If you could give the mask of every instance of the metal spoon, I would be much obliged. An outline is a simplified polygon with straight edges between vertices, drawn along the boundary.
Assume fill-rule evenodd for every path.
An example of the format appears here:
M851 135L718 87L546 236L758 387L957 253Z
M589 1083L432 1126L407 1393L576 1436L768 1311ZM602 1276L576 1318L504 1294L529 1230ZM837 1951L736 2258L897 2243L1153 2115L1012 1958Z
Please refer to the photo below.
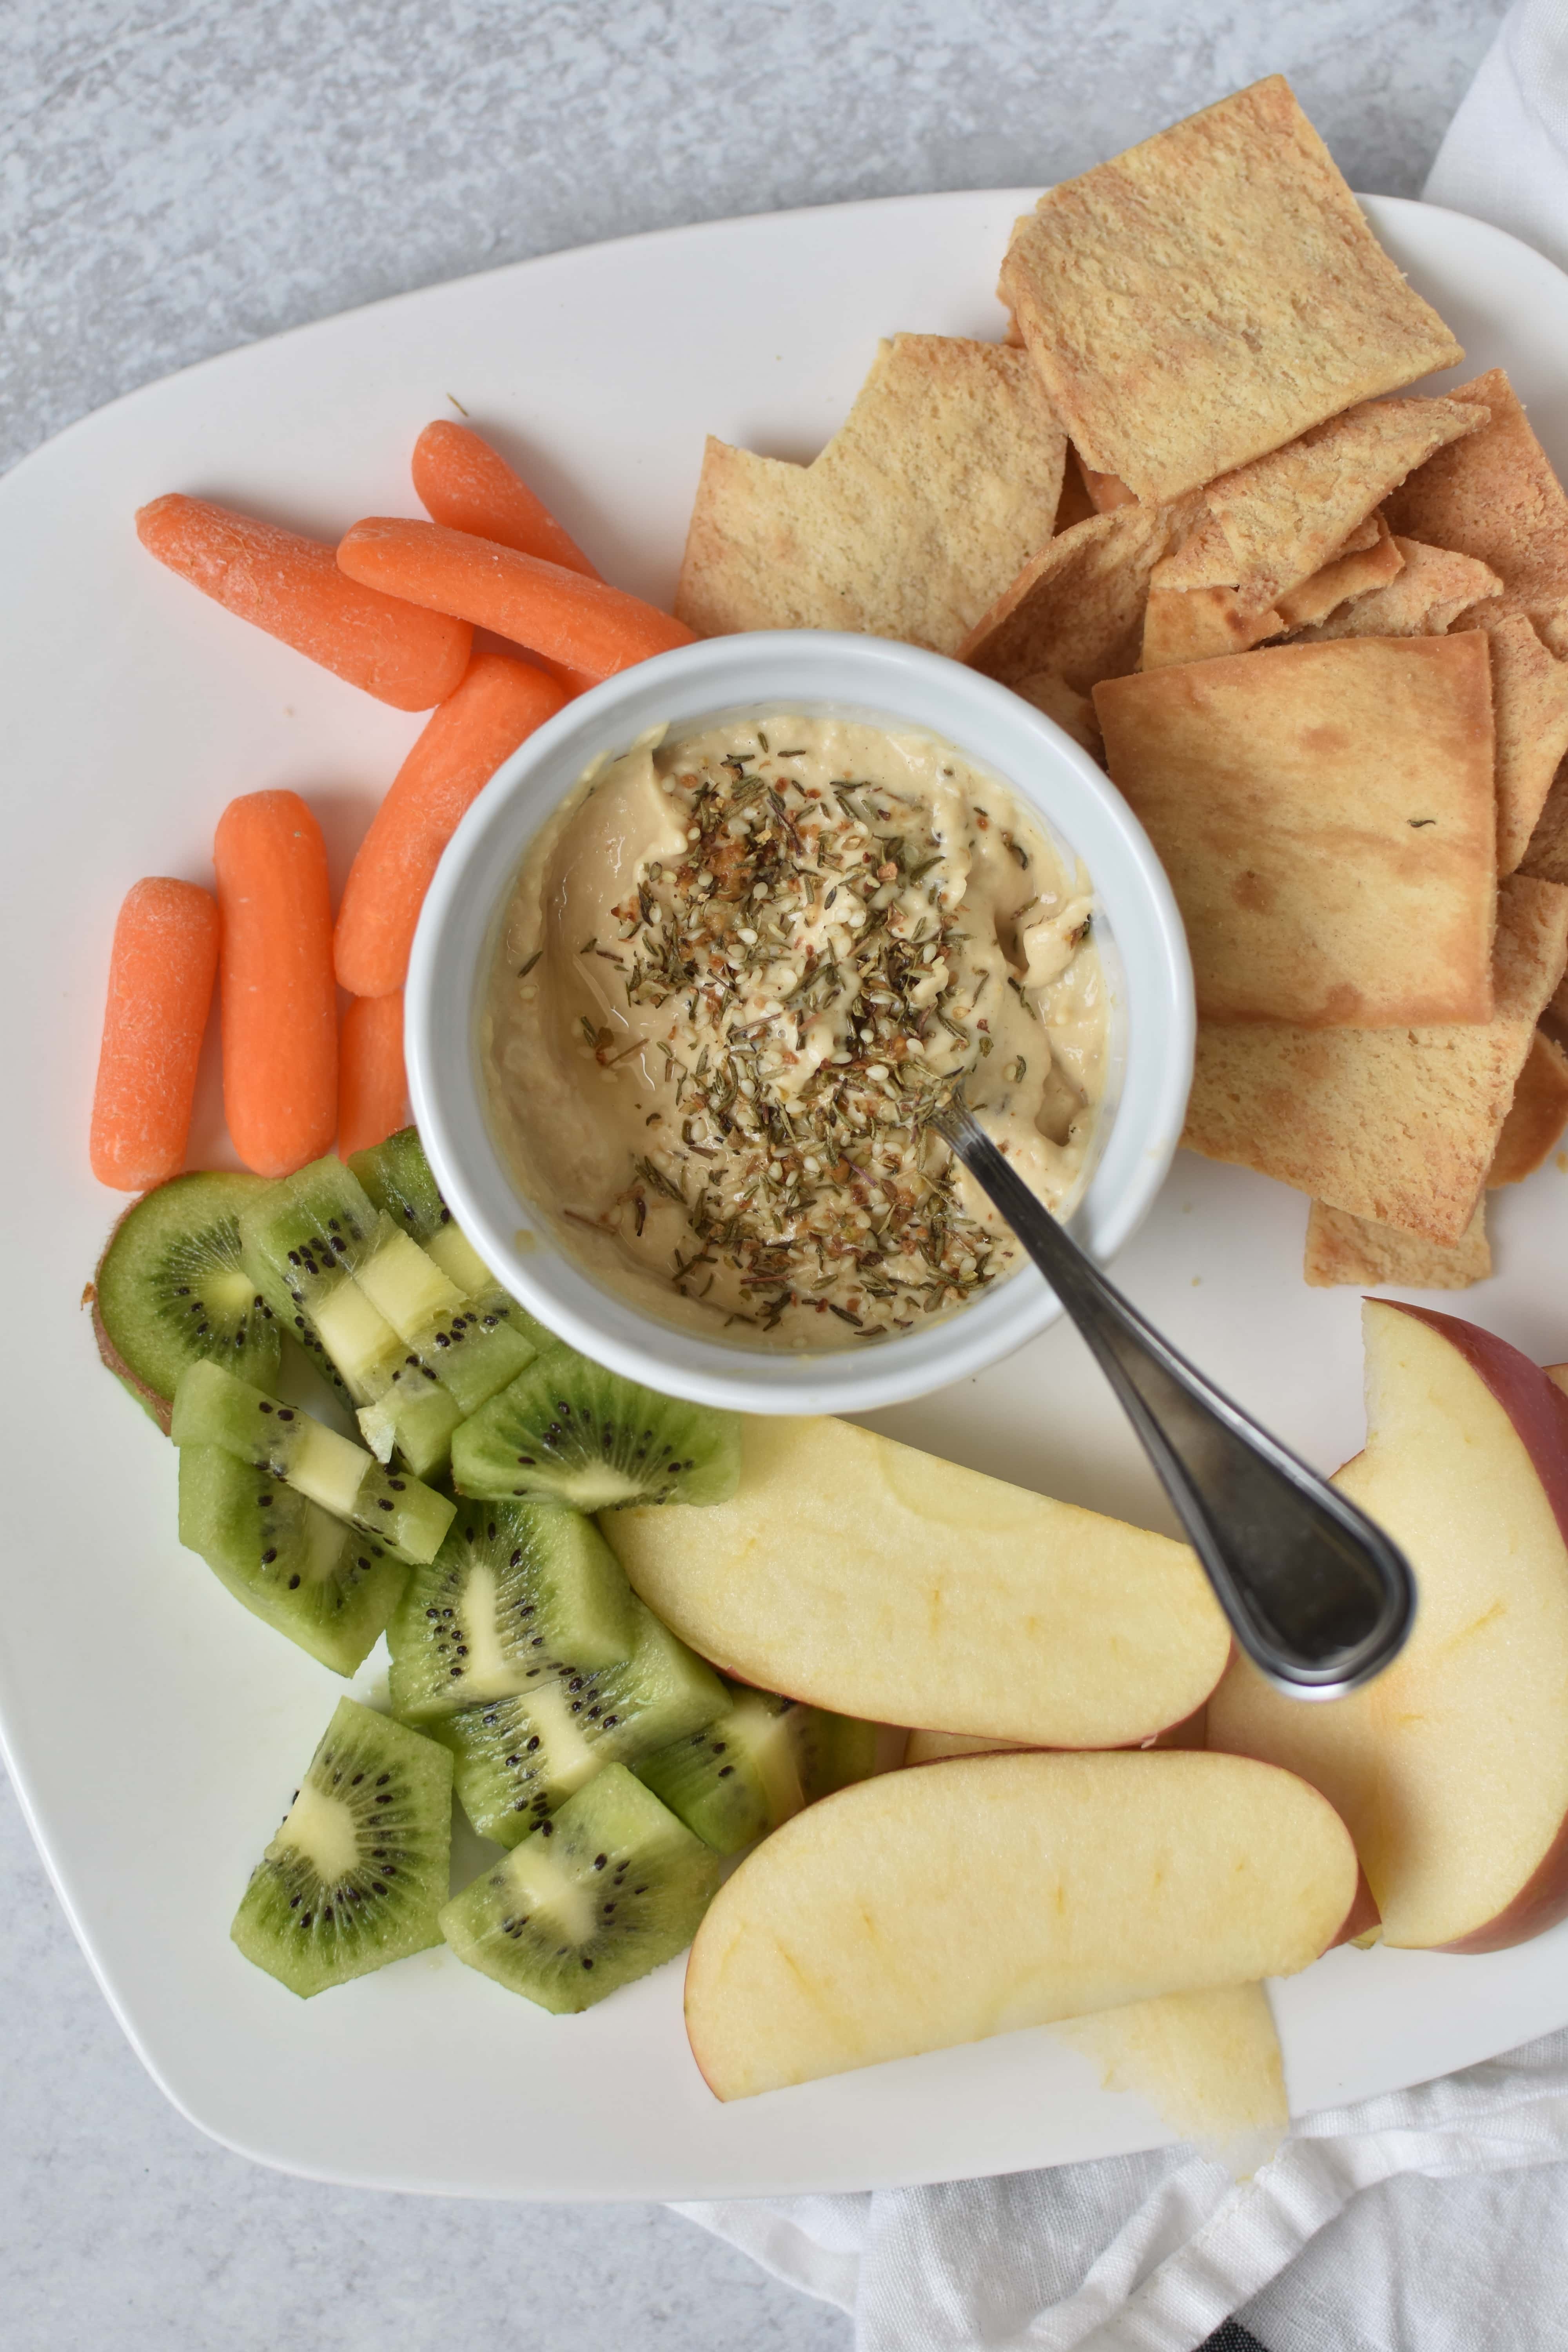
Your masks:
M1414 1582L1406 1559L1375 1524L1263 1430L1166 1343L1106 1278L989 1139L962 1099L954 1097L933 1124L1014 1230L1095 1354L1150 1456L1242 1647L1268 1678L1290 1696L1321 1698L1337 1696L1371 1679L1394 1658L1408 1635L1415 1606Z

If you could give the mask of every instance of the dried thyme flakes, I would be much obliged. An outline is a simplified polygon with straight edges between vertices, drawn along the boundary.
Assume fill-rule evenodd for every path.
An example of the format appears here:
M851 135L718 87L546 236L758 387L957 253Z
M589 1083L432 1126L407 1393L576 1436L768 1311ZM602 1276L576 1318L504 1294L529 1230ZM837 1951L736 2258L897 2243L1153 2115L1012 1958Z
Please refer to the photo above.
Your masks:
M956 901L962 895L927 803L849 776L822 793L781 766L800 751L765 748L679 769L668 784L687 819L682 862L651 867L614 913L619 936L584 943L617 968L627 1009L669 1013L669 1029L647 1045L676 1092L675 1119L654 1122L616 1204L640 1238L655 1198L680 1205L687 1232L670 1259L669 1276L682 1296L701 1297L723 1266L742 1318L771 1332L792 1308L830 1313L864 1337L901 1330L979 1292L1013 1263L1008 1241L963 1210L955 1166L930 1124L961 1077L991 1052L982 977L958 971ZM584 1017L582 1031L602 1065L620 1057L605 1028Z

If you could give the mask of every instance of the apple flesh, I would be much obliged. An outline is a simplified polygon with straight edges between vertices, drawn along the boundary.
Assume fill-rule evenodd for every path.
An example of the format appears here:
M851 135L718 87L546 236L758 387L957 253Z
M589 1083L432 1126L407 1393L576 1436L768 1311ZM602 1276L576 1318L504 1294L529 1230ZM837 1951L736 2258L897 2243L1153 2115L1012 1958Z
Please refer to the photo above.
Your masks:
M1171 1751L1089 1754L998 1754L955 1759L853 1786L796 1817L744 1860L706 1914L688 1961L687 2029L700 2070L720 2098L731 2099L885 2061L1178 1992L1247 1983L1300 1970L1332 1943L1354 1900L1358 1867L1350 1836L1330 1805L1295 1776L1239 1758Z
M945 1759L956 1756L999 1752L1014 1749L1018 1744L984 1735L963 1734L917 1728L909 1732L902 1761L907 1766ZM1137 1744L1143 1747L1202 1749L1205 1744L1206 1710L1201 1706L1194 1715L1152 1738Z
M1030 1746L1078 1748L1136 1744L1190 1717L1217 1682L1229 1653L1227 1626L1190 1550L1170 1539L978 1475L836 1419L753 1418L743 1423L741 1483L731 1501L700 1507L669 1505L606 1513L603 1528L641 1598L689 1645L733 1676L839 1713Z
M1405 1547L1416 1578L1418 1603L1412 1636L1399 1658L1370 1686L1334 1702L1312 1706L1279 1696L1244 1660L1235 1660L1209 1706L1210 1747L1276 1762L1312 1781L1342 1815L1354 1836L1388 1945L1468 1952L1492 1951L1529 1939L1568 1912L1568 1398L1524 1355L1475 1325L1431 1311L1378 1300L1363 1308L1368 1392L1368 1444L1334 1481Z

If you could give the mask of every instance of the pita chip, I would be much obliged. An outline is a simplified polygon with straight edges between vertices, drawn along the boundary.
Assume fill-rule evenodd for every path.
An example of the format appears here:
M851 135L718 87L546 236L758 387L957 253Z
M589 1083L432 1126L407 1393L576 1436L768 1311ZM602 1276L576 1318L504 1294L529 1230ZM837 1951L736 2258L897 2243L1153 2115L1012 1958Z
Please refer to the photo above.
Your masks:
M1526 856L1561 762L1568 753L1568 662L1558 659L1545 646L1528 615L1516 612L1492 626L1465 633L1483 635L1490 651L1496 735L1496 774L1499 873L1512 872Z
M906 334L883 344L846 423L813 464L804 467L708 441L676 602L677 614L704 636L757 628L830 627L893 637L952 654L980 614L1052 533L1065 467L1065 441L1026 355L997 344Z
M1342 549L1346 539L1432 451L1480 430L1485 412L1474 405L1439 399L1408 398L1361 404L1267 456L1209 484L1204 494L1209 521L1160 571L1153 584L1173 589L1226 584L1237 589L1244 609L1262 609L1305 583Z
M1147 830L1177 898L1193 956L1200 1015L1209 1022L1268 1022L1365 1029L1489 1019L1496 904L1494 767L1489 667L1484 637L1457 636L1275 647L1102 682L1093 695L1110 775Z
M1394 532L1469 556L1486 564L1503 583L1499 615L1516 611L1538 613L1568 601L1568 499L1504 372L1499 368L1450 393L1448 400L1487 409L1489 421L1481 432L1437 453L1414 472L1390 502L1389 520Z
M1351 599L1388 584L1404 567L1405 558L1379 514L1373 519L1370 543L1348 546L1300 585L1276 601L1284 627L1293 630L1318 623Z
M1150 574L1192 524L1191 501L1170 509L1130 504L1084 520L1050 541L1008 586L960 646L957 656L984 674L1022 691L1018 681L1047 672L1081 698L1101 679L1132 671L1139 661Z
M1568 885L1568 762L1564 763L1555 777L1519 869L1535 877Z
M1568 964L1568 889L1515 875L1500 886L1493 1016L1489 1023L1372 1031L1202 1024L1184 1143L1208 1157L1253 1168L1334 1207L1450 1245L1464 1236L1487 1179L1538 1021Z
M1091 509L1097 512L1110 512L1119 506L1133 502L1135 495L1121 478L1113 474L1100 472L1089 467L1075 448L1072 455L1075 467L1081 477Z
M1281 612L1270 610L1248 614L1242 609L1236 589L1221 586L1189 590L1151 589L1145 611L1140 667L1144 671L1247 651L1270 636L1283 633L1286 624Z
M1046 194L1015 228L999 284L1069 436L1091 468L1118 476L1142 501L1168 501L1289 441L1342 410L1455 362L1460 347L1379 246L1337 168L1281 76L1270 76Z
M1538 1029L1520 1076L1487 1180L1488 1189L1500 1189L1521 1181L1541 1166L1558 1142L1568 1121L1568 1056L1555 1040Z
M1357 596L1301 634L1303 643L1353 635L1409 636L1443 634L1462 613L1486 605L1486 617L1500 608L1492 602L1501 594L1501 583L1495 573L1476 559L1396 535L1393 542L1402 560L1402 569L1384 585Z
M1068 462L1064 467L1063 484L1054 524L1054 535L1058 535L1098 512L1086 486L1081 467L1069 451Z
M1486 1233L1484 1194L1461 1238L1452 1244L1443 1244L1316 1202L1310 1208L1302 1270L1310 1286L1357 1286L1450 1290L1464 1288L1489 1277L1492 1271L1491 1252Z

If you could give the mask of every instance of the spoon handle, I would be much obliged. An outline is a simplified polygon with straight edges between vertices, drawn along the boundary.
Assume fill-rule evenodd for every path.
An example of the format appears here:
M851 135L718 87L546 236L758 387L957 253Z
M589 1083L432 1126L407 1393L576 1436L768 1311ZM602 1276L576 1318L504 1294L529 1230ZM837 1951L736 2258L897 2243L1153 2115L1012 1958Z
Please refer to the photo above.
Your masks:
M1242 1648L1273 1684L1300 1697L1334 1697L1369 1680L1393 1659L1407 1636L1415 1608L1414 1581L1405 1558L1374 1523L1268 1434L1173 1349L1123 1297L1036 1196L957 1099L935 1121L945 1139L1014 1230L1096 1356L1146 1449Z

